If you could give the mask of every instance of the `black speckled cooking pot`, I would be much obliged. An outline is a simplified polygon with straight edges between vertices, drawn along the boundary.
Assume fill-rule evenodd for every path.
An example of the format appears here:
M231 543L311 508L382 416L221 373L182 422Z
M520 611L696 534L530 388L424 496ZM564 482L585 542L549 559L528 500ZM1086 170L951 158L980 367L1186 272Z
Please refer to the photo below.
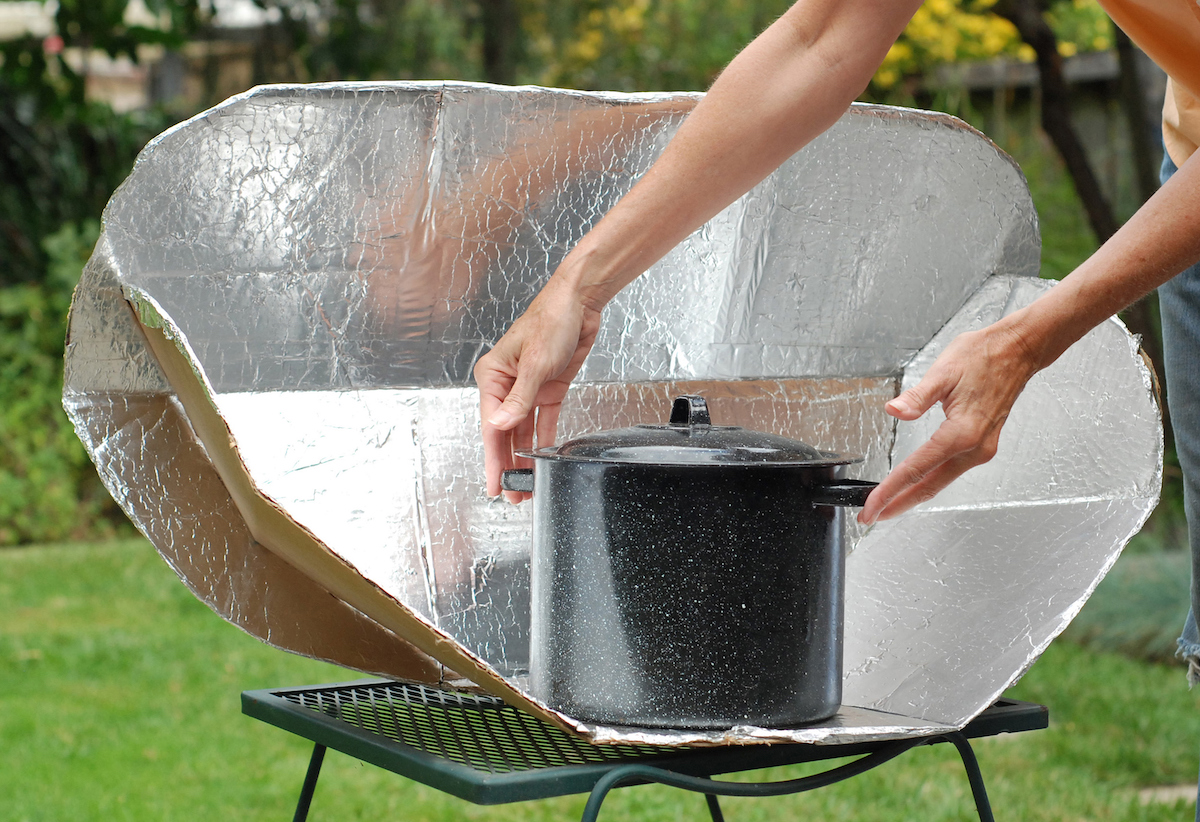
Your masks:
M676 398L669 424L639 426L583 436L559 446L528 452L536 467L504 474L506 489L533 491L531 693L546 704L578 719L608 724L673 728L720 729L740 725L784 727L823 720L837 712L841 696L844 558L840 506L861 505L875 484L841 480L845 467L861 458L823 452L799 442L747 429L711 425L703 397Z

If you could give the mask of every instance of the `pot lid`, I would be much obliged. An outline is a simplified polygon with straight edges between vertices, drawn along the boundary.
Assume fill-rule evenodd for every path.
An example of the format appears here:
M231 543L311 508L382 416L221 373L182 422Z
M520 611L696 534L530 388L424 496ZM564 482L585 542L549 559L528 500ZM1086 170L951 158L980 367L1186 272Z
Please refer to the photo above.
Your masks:
M805 443L773 434L740 427L712 425L706 401L701 396L683 396L675 398L668 424L642 424L631 427L597 432L574 438L560 445L518 453L524 456L584 461L677 465L709 464L773 465L782 466L847 464L862 461L858 456L825 452Z

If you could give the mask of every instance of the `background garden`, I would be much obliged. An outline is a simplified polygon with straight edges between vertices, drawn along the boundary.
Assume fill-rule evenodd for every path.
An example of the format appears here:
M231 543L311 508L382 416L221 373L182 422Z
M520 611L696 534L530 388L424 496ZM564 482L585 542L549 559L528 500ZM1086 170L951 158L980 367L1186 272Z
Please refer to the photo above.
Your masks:
M460 79L618 90L702 90L744 44L787 7L784 0L0 0L0 819L98 819L283 818L303 772L304 745L236 714L240 689L354 678L353 674L263 647L205 610L136 534L104 490L60 407L65 319L74 285L99 233L103 206L147 141L166 127L257 83L343 79ZM981 129L1017 159L1029 179L1043 227L1043 276L1063 277L1154 190L1161 79L1090 0L927 0L878 72L863 99L950 111ZM1187 691L1171 651L1187 605L1187 560L1178 472L1169 443L1163 503L1067 634L1019 685L1015 695L1051 705L1051 731L985 742L980 754L1001 819L1184 819L1186 800L1144 803L1148 789L1196 781L1200 698ZM970 814L969 793L949 752L930 749L821 795L729 805L731 820L784 817L958 819ZM334 757L314 810L323 818L572 818L582 806L574 799L503 809L476 809ZM643 788L618 793L608 814L650 819L697 818L703 807L664 790ZM1152 298L1126 316L1157 358L1156 309Z

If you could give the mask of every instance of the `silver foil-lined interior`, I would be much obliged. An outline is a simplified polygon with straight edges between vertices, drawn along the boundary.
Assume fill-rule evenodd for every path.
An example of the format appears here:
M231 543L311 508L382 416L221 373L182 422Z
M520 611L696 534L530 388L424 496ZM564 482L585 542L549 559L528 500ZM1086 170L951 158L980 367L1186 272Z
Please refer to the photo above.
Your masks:
M223 617L279 648L421 683L467 679L600 742L711 743L792 740L827 742L938 732L964 724L1023 672L1073 616L1158 500L1162 441L1151 380L1128 333L1114 320L1100 326L1030 384L1005 427L999 456L909 515L848 535L845 707L832 721L801 729L736 728L718 733L591 727L550 711L524 692L529 637L529 510L484 495L474 361L521 312L570 247L644 173L698 97L692 94L622 95L451 83L264 86L167 131L147 148L106 211L104 233L76 294L71 319L64 404L112 494L194 592ZM659 419L673 393L704 393L717 418L867 457L852 474L876 480L931 433L937 417L897 426L882 405L921 374L950 339L1031 301L1041 290L1036 216L1020 171L991 142L952 117L857 104L828 132L684 242L609 305L594 349L564 407L559 436Z

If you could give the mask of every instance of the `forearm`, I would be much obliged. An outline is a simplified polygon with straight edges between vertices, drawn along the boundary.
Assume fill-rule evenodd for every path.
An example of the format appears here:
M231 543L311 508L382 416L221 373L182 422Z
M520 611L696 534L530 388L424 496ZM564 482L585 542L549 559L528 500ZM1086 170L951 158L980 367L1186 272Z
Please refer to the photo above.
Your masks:
M1035 370L1047 366L1093 327L1134 302L1200 259L1200 155L1194 155L1110 240L1051 291L1031 305L1001 321L1028 345Z
M768 175L785 160L833 124L861 92L918 4L912 0L872 2L865 0L801 0L752 43L729 65L683 125L650 171L571 252L555 276L570 280L592 308L599 308L681 240Z

